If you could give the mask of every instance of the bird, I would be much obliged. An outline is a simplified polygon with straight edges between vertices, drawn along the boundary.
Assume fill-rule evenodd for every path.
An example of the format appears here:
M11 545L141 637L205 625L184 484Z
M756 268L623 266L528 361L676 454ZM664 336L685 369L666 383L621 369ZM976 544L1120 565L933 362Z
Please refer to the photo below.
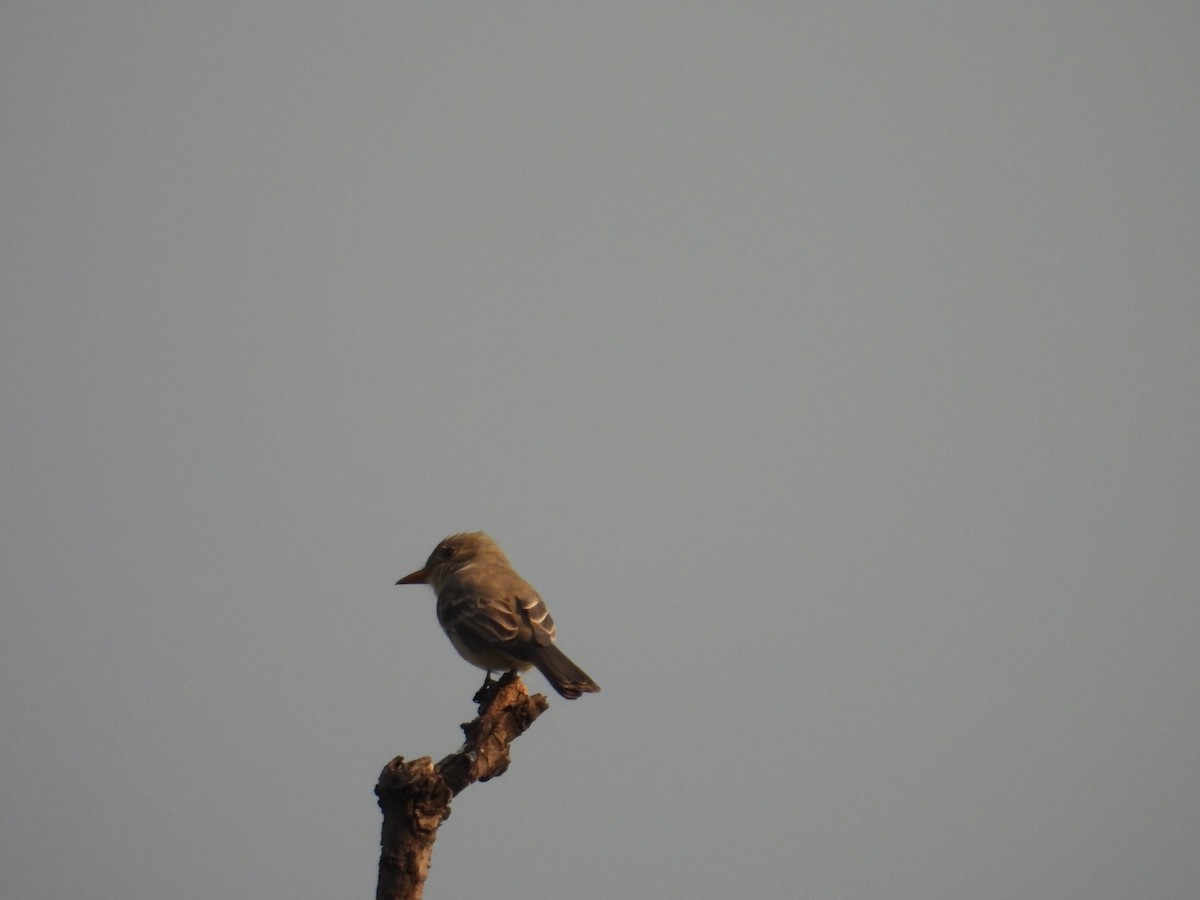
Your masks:
M398 580L396 585L427 584L435 591L437 620L460 656L488 673L484 686L489 686L492 671L523 671L535 666L563 698L576 699L583 693L600 691L600 686L555 646L556 626L538 592L515 571L501 547L484 532L466 532L448 536L438 543L423 567Z

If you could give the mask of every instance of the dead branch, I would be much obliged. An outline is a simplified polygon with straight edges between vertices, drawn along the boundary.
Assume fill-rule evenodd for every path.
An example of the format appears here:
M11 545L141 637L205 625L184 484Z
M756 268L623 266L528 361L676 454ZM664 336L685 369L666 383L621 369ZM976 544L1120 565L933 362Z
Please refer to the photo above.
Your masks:
M421 900L438 827L449 817L451 799L475 781L484 781L503 774L510 762L509 747L549 705L544 694L529 695L518 675L510 672L475 695L480 708L478 718L462 725L466 740L462 748L433 765L431 756L408 761L398 756L384 767L375 790L383 817L377 900Z

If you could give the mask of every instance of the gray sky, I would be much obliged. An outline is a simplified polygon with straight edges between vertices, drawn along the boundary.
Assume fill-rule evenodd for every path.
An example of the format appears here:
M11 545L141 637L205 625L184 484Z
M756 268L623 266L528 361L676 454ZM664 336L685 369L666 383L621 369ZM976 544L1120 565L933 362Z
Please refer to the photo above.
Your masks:
M21 900L372 896L380 826L372 786L388 759L452 751L481 673L461 662L437 627L428 589L393 587L449 531L489 530L555 612L561 644L605 689L572 703L560 700L517 745L509 773L460 797L437 842L428 897L1192 898L1200 878L1200 401L1200 8L1191 3L823 4L278 4L6 3L0 11L0 395L3 401L0 575L0 895Z

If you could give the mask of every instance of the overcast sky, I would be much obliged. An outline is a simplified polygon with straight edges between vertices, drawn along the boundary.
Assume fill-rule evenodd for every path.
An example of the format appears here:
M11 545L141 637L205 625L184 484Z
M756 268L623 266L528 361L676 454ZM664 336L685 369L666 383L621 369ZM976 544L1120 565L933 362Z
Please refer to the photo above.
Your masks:
M239 3L7 2L0 8L0 538L0 896L15 900L372 897L381 823L372 788L387 760L453 751L482 673L460 660L437 626L429 589L393 586L449 532L488 530L542 594L558 622L560 644L605 690L551 708L515 746L511 770L462 794L437 839L427 897L1193 899L1200 873L1200 12L1196 3Z

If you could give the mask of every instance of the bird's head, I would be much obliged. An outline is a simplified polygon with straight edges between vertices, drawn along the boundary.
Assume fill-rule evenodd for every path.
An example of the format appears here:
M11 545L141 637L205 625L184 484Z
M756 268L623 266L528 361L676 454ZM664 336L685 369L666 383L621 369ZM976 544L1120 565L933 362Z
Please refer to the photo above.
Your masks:
M484 532L469 532L452 535L442 540L429 556L424 567L405 576L398 581L396 585L411 584L430 584L437 593L446 580L470 566L482 560L509 565L507 558L497 543Z

